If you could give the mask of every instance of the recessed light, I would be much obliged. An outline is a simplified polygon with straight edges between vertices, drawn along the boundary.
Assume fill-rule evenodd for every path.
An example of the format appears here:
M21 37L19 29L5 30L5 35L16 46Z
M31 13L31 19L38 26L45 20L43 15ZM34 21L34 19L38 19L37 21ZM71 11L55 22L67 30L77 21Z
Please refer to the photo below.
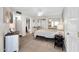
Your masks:
M40 10L39 9L38 16L42 16L43 14L44 13Z

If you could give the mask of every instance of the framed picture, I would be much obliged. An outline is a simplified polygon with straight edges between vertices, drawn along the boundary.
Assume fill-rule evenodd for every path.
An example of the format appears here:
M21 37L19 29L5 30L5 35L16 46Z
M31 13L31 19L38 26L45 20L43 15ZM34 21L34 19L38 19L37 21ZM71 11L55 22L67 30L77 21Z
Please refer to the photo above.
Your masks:
M13 23L13 15L11 9L8 7L4 7L3 10L3 20L4 18L3 22L8 23Z

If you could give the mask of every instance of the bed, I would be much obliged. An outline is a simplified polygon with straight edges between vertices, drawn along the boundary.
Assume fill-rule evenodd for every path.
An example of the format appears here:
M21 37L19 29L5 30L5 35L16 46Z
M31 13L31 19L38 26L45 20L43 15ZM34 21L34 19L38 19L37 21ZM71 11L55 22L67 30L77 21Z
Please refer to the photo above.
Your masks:
M34 35L35 39L37 36L41 36L47 38L54 38L55 34L60 34L60 32L55 30L43 29L35 31Z

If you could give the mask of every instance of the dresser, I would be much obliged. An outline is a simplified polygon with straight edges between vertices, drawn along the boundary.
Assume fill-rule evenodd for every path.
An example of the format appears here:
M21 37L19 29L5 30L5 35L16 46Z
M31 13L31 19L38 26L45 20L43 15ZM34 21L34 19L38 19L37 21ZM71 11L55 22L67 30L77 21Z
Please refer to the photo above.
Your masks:
M13 34L14 33L11 34L9 33L5 35L5 52L18 52L19 50L19 35L15 33Z

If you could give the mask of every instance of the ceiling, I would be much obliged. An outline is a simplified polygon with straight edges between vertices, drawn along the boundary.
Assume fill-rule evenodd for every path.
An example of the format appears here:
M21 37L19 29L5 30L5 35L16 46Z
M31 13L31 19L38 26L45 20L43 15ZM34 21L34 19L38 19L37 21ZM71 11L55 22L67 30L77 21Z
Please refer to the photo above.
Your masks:
M42 12L42 15L40 16L51 16L59 18L62 16L63 7L12 7L13 11L18 11L23 12L21 13L27 16L38 16L38 13L41 12Z

